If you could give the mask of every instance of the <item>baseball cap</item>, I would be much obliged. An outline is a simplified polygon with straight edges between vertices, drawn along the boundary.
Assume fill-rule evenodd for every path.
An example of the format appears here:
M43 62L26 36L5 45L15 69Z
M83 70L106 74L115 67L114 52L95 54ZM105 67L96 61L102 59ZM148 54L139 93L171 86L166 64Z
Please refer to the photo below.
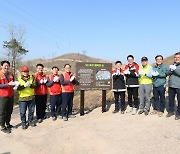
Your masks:
M142 56L141 61L148 61L148 58L147 57L143 57Z
M23 66L21 69L21 72L29 72L29 68L27 66Z

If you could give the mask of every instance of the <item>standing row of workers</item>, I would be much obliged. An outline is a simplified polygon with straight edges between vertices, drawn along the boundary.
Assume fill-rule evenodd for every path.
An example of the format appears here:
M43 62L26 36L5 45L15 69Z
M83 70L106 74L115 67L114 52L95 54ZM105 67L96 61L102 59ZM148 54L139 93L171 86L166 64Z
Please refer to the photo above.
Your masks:
M19 100L20 116L22 125L22 129L27 129L29 125L33 127L36 126L34 119L34 111L36 105L36 111L37 121L40 123L44 121L42 120L47 118L46 113L46 108L48 89L50 94L51 114L53 120L55 120L59 117L66 121L70 118L74 118L76 116L72 114L73 101L74 93L74 85L76 82L74 74L71 72L71 68L70 64L64 64L64 72L61 74L59 74L59 68L55 66L52 67L52 74L48 76L48 75L43 72L43 68L44 68L43 64L37 64L36 66L37 72L33 75L29 75L29 69L26 65L21 68L21 75L19 76L17 81L14 81L14 78L12 74L9 70L10 69L10 65L9 61L2 61L1 66L2 70L0 72L0 121L1 131L5 133L10 133L13 126L10 123L11 116L13 109L13 100L14 90L18 90L19 94ZM26 119L26 112L28 108L28 119Z
M148 57L141 57L141 67L135 61L133 55L126 56L128 63L123 69L121 61L116 61L115 66L115 70L114 68L112 72L113 82L113 88L115 100L115 109L112 113L117 113L120 109L122 114L126 113L125 112L125 96L126 88L127 86L128 100L128 104L129 106L126 111L128 113L132 112L132 115L135 115L139 109L138 114L143 114L148 115L149 113L154 114L158 114L159 118L163 115L165 108L165 101L166 81L166 77L169 76L168 88L169 104L169 108L168 113L165 117L170 117L174 115L176 120L180 119L180 52L174 54L174 61L168 68L163 62L163 56L158 54L155 58L156 63L153 67L148 64ZM153 91L154 100L153 105L153 110L151 113L150 110L151 102L150 104L151 95L152 89ZM175 116L175 97L177 94L177 110ZM140 102L139 104L138 94L140 94ZM119 98L122 100L119 102Z

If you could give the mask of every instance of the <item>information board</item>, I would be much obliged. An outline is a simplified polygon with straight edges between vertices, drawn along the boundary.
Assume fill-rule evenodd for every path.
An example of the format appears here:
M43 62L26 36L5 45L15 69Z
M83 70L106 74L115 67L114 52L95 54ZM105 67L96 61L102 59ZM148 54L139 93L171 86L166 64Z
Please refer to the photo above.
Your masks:
M112 69L112 63L89 63L80 62L76 63L76 79L78 82L78 84L76 88L78 90L110 90L112 87L112 77L111 73Z

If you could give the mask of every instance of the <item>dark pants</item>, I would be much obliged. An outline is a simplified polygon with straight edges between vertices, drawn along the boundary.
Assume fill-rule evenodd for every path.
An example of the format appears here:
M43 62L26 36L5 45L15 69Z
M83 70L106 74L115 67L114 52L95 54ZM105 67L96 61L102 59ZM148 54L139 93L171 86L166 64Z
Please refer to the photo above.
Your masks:
M5 124L8 125L10 124L11 116L13 109L14 100L13 97L0 97L0 125L1 127L5 127Z
M127 88L128 94L128 103L130 107L138 108L138 103L139 105L138 100L138 87L129 87ZM133 104L132 98L133 96L134 102Z
M56 117L61 114L61 109L62 99L62 95L61 94L59 95L50 95L50 99L51 109L51 115L52 117Z
M33 100L27 101L20 101L19 104L20 112L20 116L22 124L22 126L25 126L26 124L26 112L28 107L28 123L31 123L33 120L34 114L35 102L33 98Z
M159 111L160 112L164 112L165 106L165 89L164 85L157 87L153 87L154 100L153 109Z
M171 88L170 86L168 91L169 95L169 112L174 112L175 102L175 96L177 93L177 99L178 103L177 108L177 114L180 115L180 89L176 88Z
M67 116L71 114L72 114L73 102L74 92L68 93L64 92L66 93L62 93L62 116Z
M115 102L115 110L119 110L119 98L120 96L121 107L121 111L124 111L125 109L125 91L121 91L123 92L114 92Z
M47 95L36 95L35 98L36 107L36 111L37 119L43 119L45 117L46 113L45 114L46 109L47 97Z

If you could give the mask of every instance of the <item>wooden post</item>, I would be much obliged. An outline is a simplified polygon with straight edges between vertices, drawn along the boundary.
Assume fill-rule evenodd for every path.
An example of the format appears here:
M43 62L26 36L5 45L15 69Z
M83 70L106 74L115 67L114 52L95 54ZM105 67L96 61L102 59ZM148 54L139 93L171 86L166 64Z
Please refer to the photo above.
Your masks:
M102 90L102 113L105 112L106 112L106 90Z
M80 90L80 116L83 116L84 114L84 90Z

